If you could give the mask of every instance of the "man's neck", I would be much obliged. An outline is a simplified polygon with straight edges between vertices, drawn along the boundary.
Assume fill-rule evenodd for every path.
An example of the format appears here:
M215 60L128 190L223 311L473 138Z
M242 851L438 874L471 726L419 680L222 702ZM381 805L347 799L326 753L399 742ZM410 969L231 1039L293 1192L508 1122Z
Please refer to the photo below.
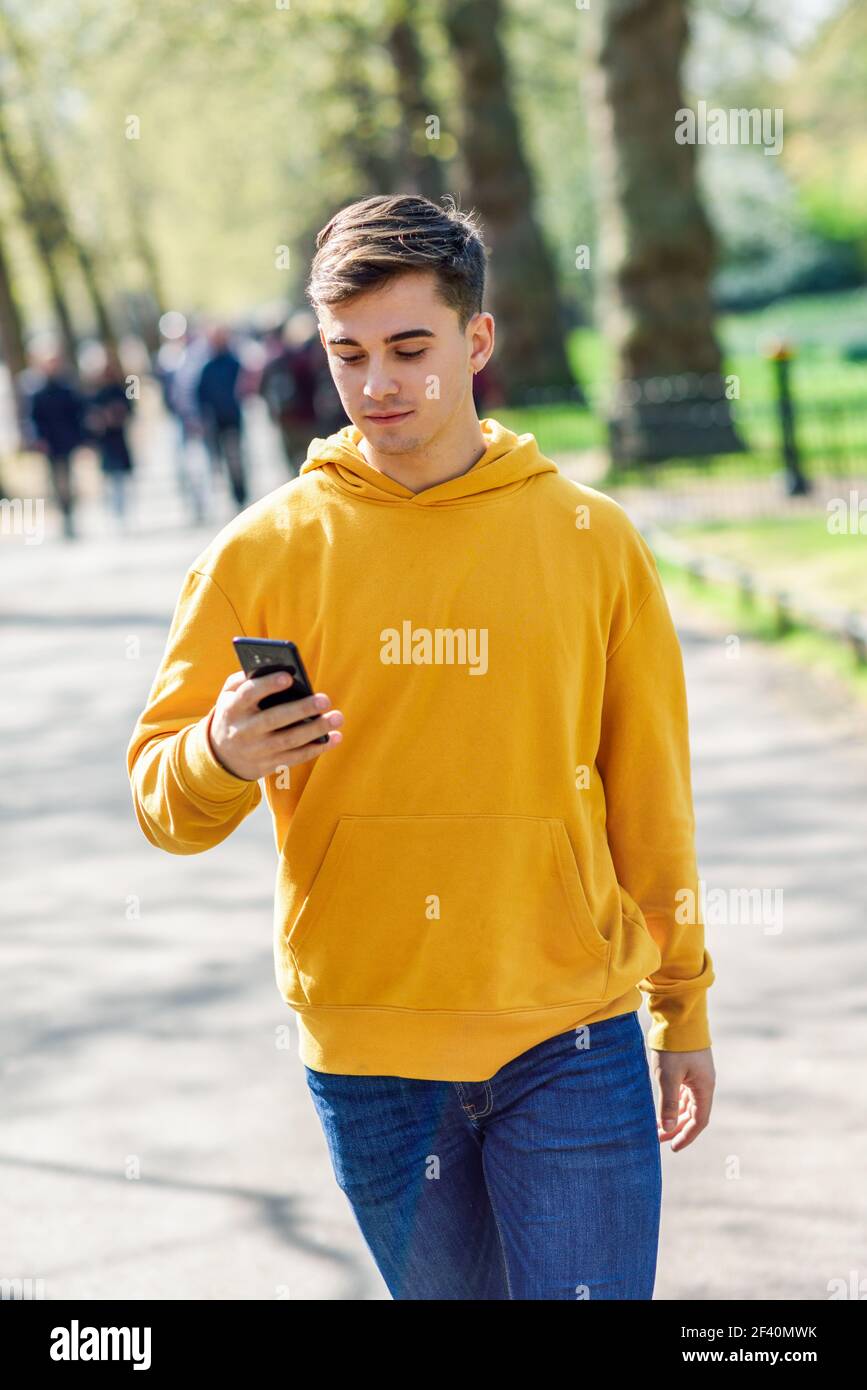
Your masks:
M398 454L378 452L365 435L358 444L362 455L370 465L416 494L459 476L470 470L486 452L487 444L477 416L473 410L472 417L447 426L421 449Z

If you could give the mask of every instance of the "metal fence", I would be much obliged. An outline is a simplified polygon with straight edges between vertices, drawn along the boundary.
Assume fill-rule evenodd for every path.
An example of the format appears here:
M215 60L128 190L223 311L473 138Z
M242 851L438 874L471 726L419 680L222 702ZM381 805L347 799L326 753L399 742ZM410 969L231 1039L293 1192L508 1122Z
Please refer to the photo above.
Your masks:
M752 517L779 514L781 508L793 515L825 511L829 502L853 490L867 498L867 390L862 404L854 399L811 401L798 406L788 437L775 401L733 402L733 425L746 446L743 453L667 460L656 463L610 464L593 484L638 504L649 521Z

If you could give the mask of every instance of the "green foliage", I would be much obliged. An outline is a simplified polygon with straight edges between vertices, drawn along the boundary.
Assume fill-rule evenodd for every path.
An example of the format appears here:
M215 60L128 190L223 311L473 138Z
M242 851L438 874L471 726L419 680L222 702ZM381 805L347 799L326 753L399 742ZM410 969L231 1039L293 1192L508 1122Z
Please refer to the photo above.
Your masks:
M831 240L856 240L867 265L867 121L865 117L865 94L867 67L867 9L861 0L849 0L823 30L804 57L795 80L786 92L793 130L789 148L789 163L813 228Z
M139 241L151 243L167 306L241 312L258 302L300 299L315 231L337 207L372 190L373 172L390 169L401 117L385 39L389 22L409 0L295 0L278 9L279 0L119 0L76 0L4 0L2 11L19 33L28 55L25 66L0 33L0 93L19 137L35 122L50 148L78 230L97 253L102 277L113 291L142 289L148 282ZM805 256L828 256L828 241L863 237L867 220L862 81L867 11L853 3L805 49L792 40L790 11L766 2L745 8L702 0L695 5L691 88L716 78L713 100L754 100L764 106L781 91L792 114L782 166L754 151L702 152L706 192L724 241L724 263L733 275L751 276L757 264L797 271ZM584 107L583 12L571 6L539 6L536 0L504 0L504 31L523 139L534 171L536 202L567 306L580 322L591 313L597 238ZM435 3L417 0L412 8L428 73L432 114L440 119L441 137L432 152L442 161L448 186L458 181L461 136L456 78ZM29 323L45 315L42 281L8 186L0 179L0 203L16 287ZM791 75L769 84L764 69L787 44ZM576 269L576 247L591 247L591 269ZM277 247L290 248L288 269L276 266ZM85 304L71 274L73 304ZM131 117L139 121L138 139L129 139Z

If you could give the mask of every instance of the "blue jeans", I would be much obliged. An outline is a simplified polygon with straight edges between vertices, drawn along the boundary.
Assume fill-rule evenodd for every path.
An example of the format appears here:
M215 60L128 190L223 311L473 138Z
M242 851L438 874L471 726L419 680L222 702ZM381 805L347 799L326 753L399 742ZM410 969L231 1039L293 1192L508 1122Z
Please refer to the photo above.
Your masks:
M643 1033L636 1011L557 1034L508 1062L485 1082L459 1082L323 1073L305 1067L308 1085L326 1139L337 1183L348 1199L366 1243L394 1300L508 1300L651 1299L655 1280L662 1190L661 1160L653 1093Z

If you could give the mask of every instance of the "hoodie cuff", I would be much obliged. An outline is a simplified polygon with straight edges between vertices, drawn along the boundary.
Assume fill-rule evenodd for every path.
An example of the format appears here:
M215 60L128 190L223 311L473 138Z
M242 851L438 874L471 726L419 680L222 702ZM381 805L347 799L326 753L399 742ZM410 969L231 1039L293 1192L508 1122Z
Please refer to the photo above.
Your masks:
M258 785L258 781L241 778L228 770L217 760L210 743L209 735L211 720L216 710L212 709L202 719L187 728L179 753L184 780L193 792L211 801L227 802L237 798L253 787Z
M661 1051L684 1051L703 1050L712 1046L707 1010L707 989L702 989L689 995L655 996L648 1006L652 1022L647 1034L647 1047Z

